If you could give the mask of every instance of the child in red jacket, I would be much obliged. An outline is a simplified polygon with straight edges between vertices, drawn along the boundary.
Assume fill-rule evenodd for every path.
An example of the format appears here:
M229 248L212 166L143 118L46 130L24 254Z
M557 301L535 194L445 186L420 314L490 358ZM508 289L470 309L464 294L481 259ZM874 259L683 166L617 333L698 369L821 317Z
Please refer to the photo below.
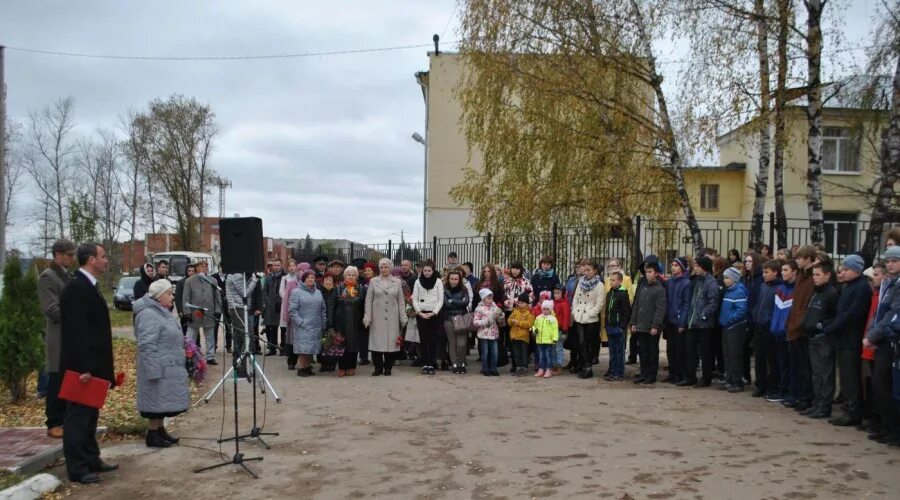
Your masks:
M560 374L564 359L564 341L570 327L571 319L571 308L566 296L565 285L560 283L555 286L553 293L554 311L560 330L560 334L556 346L556 356L553 364L552 371L554 375Z

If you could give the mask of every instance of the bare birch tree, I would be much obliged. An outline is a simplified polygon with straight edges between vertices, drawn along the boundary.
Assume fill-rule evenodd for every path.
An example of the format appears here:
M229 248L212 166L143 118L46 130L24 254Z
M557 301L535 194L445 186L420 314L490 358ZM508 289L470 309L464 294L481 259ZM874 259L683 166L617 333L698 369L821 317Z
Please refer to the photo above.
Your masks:
M47 106L40 111L30 113L27 134L28 146L24 160L24 167L38 189L42 202L48 206L43 212L48 231L52 226L51 237L66 237L66 231L68 195L67 188L73 174L76 148L72 135L74 124L74 100L70 97L58 99L52 106Z
M803 0L807 13L806 49L807 67L807 109L808 131L807 205L810 222L810 243L819 244L824 243L824 222L821 185L822 141L822 84L821 80L822 36L821 19L827 0Z

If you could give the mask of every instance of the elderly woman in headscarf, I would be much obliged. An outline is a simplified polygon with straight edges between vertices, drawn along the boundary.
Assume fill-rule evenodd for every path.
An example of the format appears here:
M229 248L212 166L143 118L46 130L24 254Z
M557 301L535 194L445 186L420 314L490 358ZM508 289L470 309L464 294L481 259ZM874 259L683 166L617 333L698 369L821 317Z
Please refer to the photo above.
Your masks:
M163 425L163 419L177 415L187 410L190 403L187 371L185 367L185 353L184 338L179 322L173 314L174 290L170 281L162 279L150 284L146 295L133 303L135 318L135 336L137 343L137 408L143 418L150 419L145 441L148 447L167 447L179 441L167 433Z
M299 367L296 375L303 377L314 375L311 367L312 356L320 353L322 335L326 325L326 305L322 294L316 285L315 272L306 269L301 275L299 285L290 294L289 306L290 320L290 328L293 345L293 353L299 357Z

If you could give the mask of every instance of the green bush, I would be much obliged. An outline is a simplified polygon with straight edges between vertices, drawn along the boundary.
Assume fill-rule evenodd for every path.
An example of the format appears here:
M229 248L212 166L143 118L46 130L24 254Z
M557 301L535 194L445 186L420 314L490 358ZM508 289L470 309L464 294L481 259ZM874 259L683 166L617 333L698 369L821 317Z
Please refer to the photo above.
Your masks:
M18 402L27 395L26 380L31 373L42 368L44 364L44 352L42 335L45 323L40 307L37 292L37 276L33 269L23 276L19 259L14 257L9 259L4 270L3 282L4 282L3 294L0 298L0 379L9 389L13 402Z

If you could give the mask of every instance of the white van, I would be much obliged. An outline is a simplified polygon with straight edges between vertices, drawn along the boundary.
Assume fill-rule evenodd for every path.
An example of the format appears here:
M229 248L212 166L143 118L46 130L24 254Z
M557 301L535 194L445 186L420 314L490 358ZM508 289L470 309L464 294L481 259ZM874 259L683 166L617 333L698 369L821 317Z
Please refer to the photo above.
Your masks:
M202 261L208 262L209 268L209 274L212 275L218 272L217 264L211 255L206 253L202 253L181 251L169 251L155 254L152 258L152 262L155 267L158 262L165 260L169 262L169 277L170 281L175 282L179 281L185 277L186 267L190 264L196 264Z

